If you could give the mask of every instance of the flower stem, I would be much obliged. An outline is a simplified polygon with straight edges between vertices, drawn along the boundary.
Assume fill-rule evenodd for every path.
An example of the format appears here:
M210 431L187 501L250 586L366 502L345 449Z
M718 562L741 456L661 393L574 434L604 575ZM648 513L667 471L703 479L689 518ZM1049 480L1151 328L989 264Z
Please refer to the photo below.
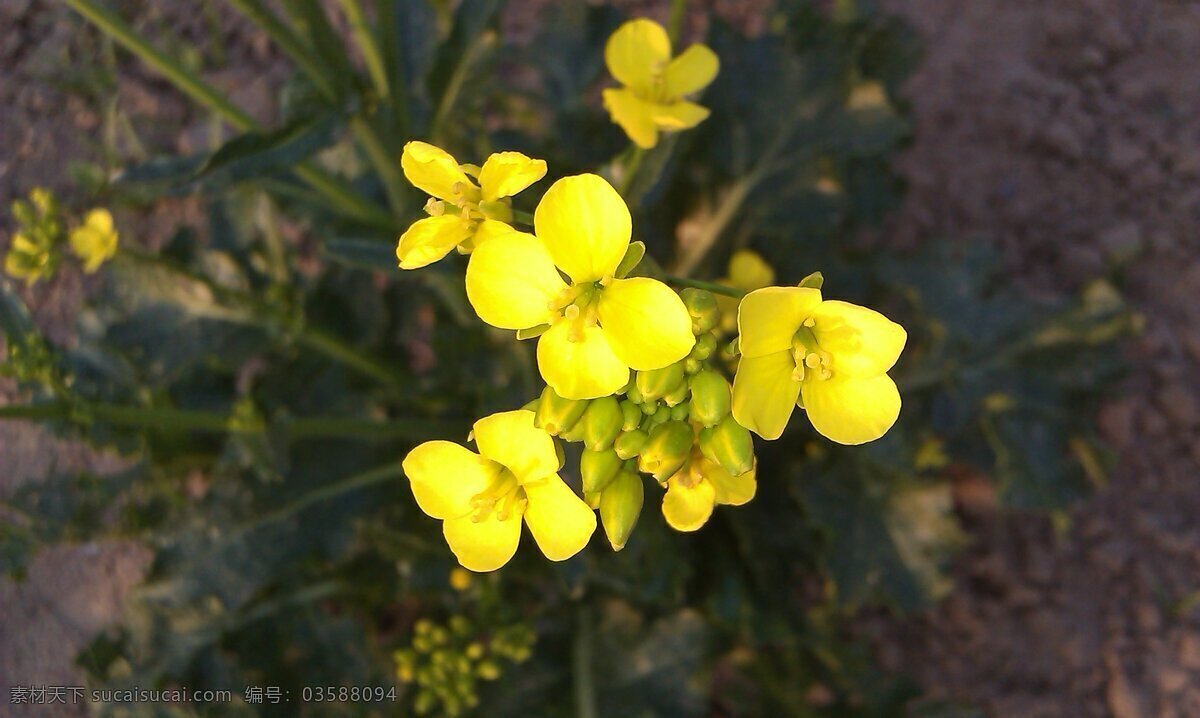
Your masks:
M581 602L576 609L576 628L572 654L577 718L597 718L597 711L595 689L592 668L593 627L591 623L591 614L586 604Z
M401 462L395 461L382 466L360 473L311 491L292 502L276 510L263 515L241 528L242 532L285 520L316 503L404 476Z
M532 228L534 217L532 213L522 211L514 209L512 212L514 221L519 222Z
M630 151L624 162L623 175L618 189L620 194L625 197L631 188L639 170L646 151L635 145L631 145Z
M687 4L687 0L672 0L670 8L670 13L668 23L668 32L671 43L677 54L680 50L680 43L684 21L686 16Z
M720 284L671 275L665 275L664 279L669 284L681 287L689 287L706 290L713 293L740 299L745 296L746 292L735 288Z

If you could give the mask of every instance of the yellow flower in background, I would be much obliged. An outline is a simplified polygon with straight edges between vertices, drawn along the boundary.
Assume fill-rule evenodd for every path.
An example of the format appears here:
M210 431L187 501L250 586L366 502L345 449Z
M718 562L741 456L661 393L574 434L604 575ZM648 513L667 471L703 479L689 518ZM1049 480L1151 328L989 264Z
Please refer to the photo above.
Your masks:
M425 208L430 217L415 222L400 238L396 253L402 269L421 268L441 259L453 249L468 253L487 238L510 230L508 223L512 221L511 197L544 177L547 170L545 161L532 159L519 152L502 152L489 155L482 168L472 165L461 165L446 151L424 142L412 141L405 145L401 161L405 176L414 186L432 195Z
M23 234L19 233L13 235L11 245L5 257L4 272L13 278L22 280L31 285L42 279L52 275L58 264L57 254L51 246L37 242Z
M886 372L895 364L908 338L904 329L873 310L845 302L824 300L819 289L803 287L769 287L749 293L740 303L738 321L741 358L733 386L732 411L737 422L768 440L780 437L797 403L805 409L816 431L841 444L860 444L880 438L893 425L900 411L901 399L896 385Z
M669 479L662 506L663 515L669 525L677 531L686 532L696 531L708 521L716 504L740 506L750 501L756 493L756 468L734 477L719 464L704 457L697 455L689 465Z
M105 262L115 256L118 246L118 236L111 213L105 209L93 209L85 217L84 224L71 232L69 239L72 250L83 263L85 272L93 273Z
M702 90L712 82L719 70L719 61L715 53L705 45L695 44L673 59L670 40L666 31L659 23L646 19L637 19L625 23L609 38L605 51L606 63L610 72L624 87L603 90L603 101L612 118L638 146L647 149L656 146L660 131L680 131L694 127L709 116L708 109L682 98Z
M631 242L631 216L623 199L609 183L597 175L587 174L560 179L545 193L534 214L535 235L515 231L490 239L473 253L466 272L466 287L469 300L482 320L501 329L526 330L549 327L539 338L537 354L541 375L559 396L569 399L589 399L614 394L628 383L630 368L643 371L662 368L687 356L695 342L689 314L680 296L660 281L647 278L616 279L615 273ZM571 279L565 283L560 272Z
M595 513L558 477L559 462L552 436L534 426L534 413L525 409L491 415L475 422L473 434L479 453L448 441L429 441L418 446L407 455L402 464L419 507L429 516L443 520L443 534L462 567L482 573L500 568L516 553L523 521L527 524L539 548L550 560L561 561L576 555L588 542L597 525Z
M716 280L718 284L748 292L770 286L775 280L775 271L758 253L748 249L741 249L734 252L730 259L727 276ZM721 327L727 333L733 333L737 327L737 311L739 300L725 295L715 295L721 315Z

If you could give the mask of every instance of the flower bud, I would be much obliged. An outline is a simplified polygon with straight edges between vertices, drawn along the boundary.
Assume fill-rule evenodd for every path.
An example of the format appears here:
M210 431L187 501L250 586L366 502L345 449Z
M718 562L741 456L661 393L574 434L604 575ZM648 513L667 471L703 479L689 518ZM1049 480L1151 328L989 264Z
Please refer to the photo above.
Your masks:
M600 516L607 537L615 552L623 549L638 520L644 499L644 485L642 480L636 473L621 471L603 492L600 501Z
M595 510L599 509L602 496L602 492L584 492L583 495L584 500L591 509Z
M631 380L630 384L625 388L626 399L635 404L641 404L646 400L637 386L635 380Z
M641 422L643 415L639 406L631 401L625 400L620 403L623 417L622 431L631 431L637 429Z
M687 460L692 450L694 435L691 427L684 422L668 421L653 428L645 445L639 455L638 467L640 471L653 475L657 481L663 482L680 469Z
M685 374L692 375L700 371L704 367L704 363L699 360L689 356L684 360Z
M670 420L677 421L684 421L688 419L690 412L690 403L681 403L671 409Z
M717 371L709 369L694 375L690 381L691 388L690 419L706 427L712 427L729 415L731 404L731 391L728 381Z
M710 291L693 288L686 288L679 293L692 319L692 325L693 333L699 335L710 331L719 322L720 314L716 298Z
M654 414L650 416L650 422L652 426L656 426L670 420L671 414L671 408L665 405L660 405L658 409Z
M561 431L558 435L558 438L567 442L581 442L584 440L585 426L582 421L576 421L574 425L568 430Z
M641 412L647 416L653 415L659 407L659 402L655 399L650 401L645 401L639 405Z
M609 448L616 437L622 430L624 421L623 413L619 403L615 397L609 396L596 399L591 401L580 421L583 433L583 440L588 449L597 450Z
M535 426L544 430L551 435L557 435L567 431L574 427L587 408L589 402L585 400L576 400L566 399L558 395L551 387L547 386L542 393L535 416Z
M707 360L713 353L717 346L717 340L715 335L709 332L698 336L689 357L702 361Z
M600 492L618 473L622 469L623 461L612 449L597 450L585 449L582 453L580 465L582 480L582 488L585 493Z
M681 381L677 387L662 398L667 407L674 407L682 404L688 399L690 392L690 388L687 381Z
M638 455L648 439L648 434L640 430L635 430L622 433L614 442L614 451L621 459L626 460Z
M733 476L738 476L753 468L754 458L752 438L749 431L736 422L730 414L714 426L703 430L700 435L700 448L707 458L718 463Z
M659 399L674 390L684 379L684 371L683 362L679 361L662 368L648 371L640 371L637 375L637 387L642 395L648 400Z

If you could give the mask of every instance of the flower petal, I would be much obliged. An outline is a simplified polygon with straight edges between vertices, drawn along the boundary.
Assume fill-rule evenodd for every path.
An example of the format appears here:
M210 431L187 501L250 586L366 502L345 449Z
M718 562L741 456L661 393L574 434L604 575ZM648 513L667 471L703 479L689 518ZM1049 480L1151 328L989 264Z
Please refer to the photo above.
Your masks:
M455 247L471 238L472 232L471 225L456 215L444 215L436 217L429 217L413 223L400 238L396 253L401 269L416 269L424 267L443 258Z
M901 406L901 397L893 380L886 374L865 378L842 374L825 381L805 381L802 393L805 408L814 427L820 433L835 442L850 445L862 444L879 438L887 432L897 419Z
M597 526L596 516L593 510L567 486L559 476L553 475L544 480L525 485L528 504L524 517L539 547L547 558L553 561L562 561L573 556L586 546Z
M598 306L600 324L614 353L622 362L638 371L659 369L686 357L696 342L691 330L691 318L681 298L665 284L653 279L640 277L628 279L614 280L601 290Z
M603 102L613 121L618 124L635 144L644 149L651 149L657 144L659 131L654 119L653 106L637 97L631 90L624 88L611 88L603 90Z
M701 465L702 474L708 482L712 483L715 489L715 504L739 506L750 501L756 494L756 467L738 476L731 476L720 464L704 458Z
M635 19L622 24L608 40L605 49L605 60L611 75L621 83L643 94L650 94L654 87L655 75L666 67L670 60L671 46L669 37L664 27L656 22L646 19Z
M686 532L696 531L706 523L713 511L716 495L715 487L707 480L700 481L690 488L677 479L673 479L668 484L668 488L662 503L662 512L668 524L677 531Z
M466 288L468 299L481 319L490 325L505 329L525 329L548 322L551 316L549 304L554 297L567 288L542 242L532 235L512 230L508 233L490 237L472 252L466 273Z
M520 482L538 480L556 472L559 466L557 453L551 435L534 425L534 412L525 409L494 414L479 420L473 426L474 438L481 454L485 457L504 466L512 472Z
M710 115L710 111L704 107L688 101L678 101L669 104L652 106L651 111L654 121L658 127L668 131L679 131L694 127L704 120Z
M781 435L791 415L801 391L801 383L791 378L796 365L790 351L783 351L756 357L744 357L740 360L734 382L732 398L732 414L737 422L765 439L774 440Z
M512 196L520 192L544 177L547 171L547 165L544 160L532 159L520 152L506 151L490 155L482 167L479 178L483 199L489 201Z
M731 256L729 264L729 273L728 282L733 286L748 291L753 291L771 285L775 280L775 273L772 267L756 252L746 249L740 249Z
M598 280L614 273L630 243L632 228L630 212L623 199L606 180L593 173L561 178L549 188L535 210L535 233L546 245L557 266L578 283Z
M751 292L741 300L738 313L739 347L743 357L759 357L786 349L791 350L793 337L804 321L821 301L820 290L797 287L768 287Z
M453 201L456 194L454 190L456 183L465 186L474 186L469 177L463 172L458 163L449 153L433 145L419 141L410 141L404 146L401 161L402 169L409 182L419 189L441 200Z
M907 335L903 327L874 310L846 302L830 300L821 303L812 313L815 324L813 331L819 345L833 356L833 371L860 377L871 377L888 371L896 362L906 343Z
M476 522L470 516L444 521L443 532L449 546L462 566L475 572L486 572L495 570L506 564L516 552L520 537L521 517L515 513L500 522L497 512L491 512L485 520Z
M629 366L616 357L604 332L597 325L584 329L581 341L570 342L571 323L563 320L551 328L538 339L537 354L539 369L544 379L561 397L569 399L590 399L610 395L620 390L629 381Z
M471 498L485 489L500 474L501 466L457 444L446 441L430 441L417 446L403 460L402 467L409 480L416 500L422 511L433 518L452 519L467 515L472 511Z
M667 64L664 76L666 95L672 98L681 97L699 91L711 83L719 71L719 58L708 46L701 44L693 44Z

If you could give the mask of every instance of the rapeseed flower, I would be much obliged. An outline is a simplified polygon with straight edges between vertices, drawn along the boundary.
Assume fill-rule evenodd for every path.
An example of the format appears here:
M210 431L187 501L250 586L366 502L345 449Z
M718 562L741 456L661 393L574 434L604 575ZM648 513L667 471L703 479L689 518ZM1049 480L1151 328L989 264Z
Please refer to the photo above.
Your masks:
M733 476L716 462L697 454L689 464L669 479L662 505L662 512L668 524L676 530L683 532L696 531L708 521L716 505L729 505L740 506L750 501L756 493L756 470L752 469L738 476Z
M749 292L772 285L775 280L775 271L757 252L747 249L738 249L730 258L727 276L716 280L716 283L743 291ZM737 311L739 299L724 295L716 295L716 300L721 314L720 327L727 333L733 333L737 327Z
M839 444L860 444L880 438L893 425L901 408L899 389L886 372L895 364L908 338L904 329L876 311L842 301L823 300L819 289L804 287L770 287L751 292L740 303L738 318L741 358L733 386L732 413L737 422L768 440L780 437L796 405L804 407L816 431Z
M608 40L605 51L606 63L611 74L623 87L603 90L603 101L614 122L620 125L633 142L643 149L655 147L660 132L680 131L694 127L708 117L710 110L682 98L698 92L711 83L718 73L719 61L715 53L705 45L695 44L673 59L669 36L661 25L649 19L637 19L624 23Z
M118 236L111 213L105 209L93 209L85 216L84 224L70 232L69 241L73 252L83 263L85 273L93 273L104 263L115 255L118 247Z
M628 383L630 369L642 371L663 368L687 356L695 342L688 311L679 296L662 282L644 277L621 279L614 276L630 244L632 223L626 203L607 181L597 175L587 174L559 179L545 194L534 212L535 235L515 231L491 238L473 253L465 275L468 298L482 320L493 326L521 331L542 330L537 347L538 365L544 380L559 396L568 399L591 399L616 393Z
M519 543L522 521L528 526L540 550L552 561L561 561L572 557L587 544L597 524L594 512L558 476L559 462L552 436L534 426L534 413L526 409L491 415L475 422L473 434L479 453L448 441L428 441L411 450L402 463L419 507L431 517L443 520L443 535L462 566L481 573L501 568L514 554Z
M431 196L425 207L429 217L416 222L400 237L396 255L403 270L421 268L441 259L454 248L467 254L489 237L509 231L512 218L511 197L544 177L547 169L545 161L532 159L521 153L509 151L491 154L482 167L458 163L448 152L424 142L412 141L405 145L401 161L405 176L413 185Z

